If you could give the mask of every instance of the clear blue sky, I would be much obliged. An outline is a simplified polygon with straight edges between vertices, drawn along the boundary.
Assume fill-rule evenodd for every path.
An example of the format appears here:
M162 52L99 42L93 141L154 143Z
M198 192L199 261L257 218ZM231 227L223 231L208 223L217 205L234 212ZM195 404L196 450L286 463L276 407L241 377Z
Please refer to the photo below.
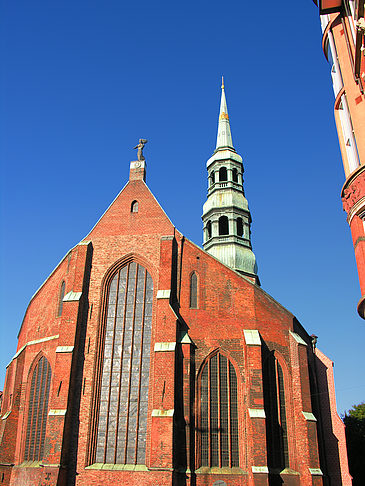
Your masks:
M156 2L19 0L1 3L2 76L1 81L1 254L0 389L4 379L5 367L16 351L17 334L30 298L65 254L84 237L127 181L130 161L136 158L133 148L140 136L149 139L145 152L148 164L147 183L177 228L198 245L202 240L201 214L207 186L206 162L215 148L221 77L224 73L234 146L244 158L246 193L253 219L252 236L262 287L298 317L308 332L319 335L318 347L334 360L338 407L341 412L364 399L364 322L357 316L356 307L360 294L351 239L339 195L344 178L334 120L330 69L322 52L318 11L311 0L272 2L215 1Z

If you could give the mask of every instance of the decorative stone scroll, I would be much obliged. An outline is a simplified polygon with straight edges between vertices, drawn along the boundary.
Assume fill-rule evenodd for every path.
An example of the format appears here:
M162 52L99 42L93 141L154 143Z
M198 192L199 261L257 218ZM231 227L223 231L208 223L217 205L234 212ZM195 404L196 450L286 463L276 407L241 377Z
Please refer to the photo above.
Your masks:
M350 184L350 185L343 190L343 194L342 199L344 211L349 212L356 202L360 200L361 198L365 196L365 171L356 177Z

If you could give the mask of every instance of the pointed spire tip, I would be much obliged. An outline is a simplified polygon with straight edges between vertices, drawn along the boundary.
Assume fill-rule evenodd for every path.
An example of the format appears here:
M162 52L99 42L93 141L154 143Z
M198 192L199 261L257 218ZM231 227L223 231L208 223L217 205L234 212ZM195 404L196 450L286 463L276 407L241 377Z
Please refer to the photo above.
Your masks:
M224 88L224 79L222 75L222 84L221 99L219 116L216 149L225 147L229 147L233 149L233 145L232 140L227 106L225 93Z

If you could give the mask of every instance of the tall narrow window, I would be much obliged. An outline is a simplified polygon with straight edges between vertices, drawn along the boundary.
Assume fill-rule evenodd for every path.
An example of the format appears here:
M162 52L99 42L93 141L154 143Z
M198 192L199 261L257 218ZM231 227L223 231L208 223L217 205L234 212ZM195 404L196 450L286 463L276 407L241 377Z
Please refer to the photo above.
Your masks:
M238 182L238 170L235 168L233 168L232 173L232 178L233 182L239 183Z
M212 224L210 220L207 223L206 230L207 228L207 236L209 240L212 236Z
M190 308L194 308L194 309L198 308L198 294L197 296L198 290L198 282L197 273L193 272L190 277Z
M131 212L133 213L137 213L139 208L139 206L138 201L134 200L131 204Z
M210 182L212 186L215 182L215 173L213 170L210 175Z
M27 420L27 427L24 457L25 461L40 461L43 456L44 444L47 420L48 410L49 393L51 378L51 368L48 361L45 357L41 357L36 365L32 374L30 387L29 406Z
M133 262L118 270L110 284L106 320L103 367L100 396L100 405L95 459L97 463L145 464L149 373L152 314L153 284L151 276L143 266Z
M227 171L226 167L221 167L219 170L219 181L227 181Z
M243 235L243 221L241 217L237 218L236 223L237 235L242 237Z
M288 440L284 381L284 377L282 368L275 356L272 353L267 359L264 368L264 390L266 417L266 424L268 439L268 465L274 468L284 469L289 466L289 461Z
M65 281L62 281L60 289L59 298L57 315L58 317L62 315L63 307L63 299L65 295Z
M284 380L282 368L277 360L276 362L277 378L277 385L278 389L277 396L278 400L279 416L279 420L280 424L282 441L283 455L283 464L285 467L289 467L288 437L287 430L286 408L285 401Z
M228 235L229 233L228 217L226 216L221 216L219 219L219 235Z
M71 251L68 255L67 260L67 269L66 273L68 274L70 268L70 264L72 256L72 252Z
M238 410L237 387L237 377L233 365L225 356L218 352L208 359L201 372L200 379L200 438L200 467L239 467Z

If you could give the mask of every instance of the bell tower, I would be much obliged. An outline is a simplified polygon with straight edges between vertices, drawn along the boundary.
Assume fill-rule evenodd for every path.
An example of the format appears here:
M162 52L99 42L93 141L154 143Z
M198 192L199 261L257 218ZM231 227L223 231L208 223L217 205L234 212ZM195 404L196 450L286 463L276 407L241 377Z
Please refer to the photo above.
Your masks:
M243 172L242 157L237 153L233 146L228 113L224 87L224 81L222 76L221 98L216 148L214 153L207 162L208 180L208 196L203 208L203 246L205 250L226 265L248 277L258 284L256 260L251 246L250 231L251 217L243 187Z

